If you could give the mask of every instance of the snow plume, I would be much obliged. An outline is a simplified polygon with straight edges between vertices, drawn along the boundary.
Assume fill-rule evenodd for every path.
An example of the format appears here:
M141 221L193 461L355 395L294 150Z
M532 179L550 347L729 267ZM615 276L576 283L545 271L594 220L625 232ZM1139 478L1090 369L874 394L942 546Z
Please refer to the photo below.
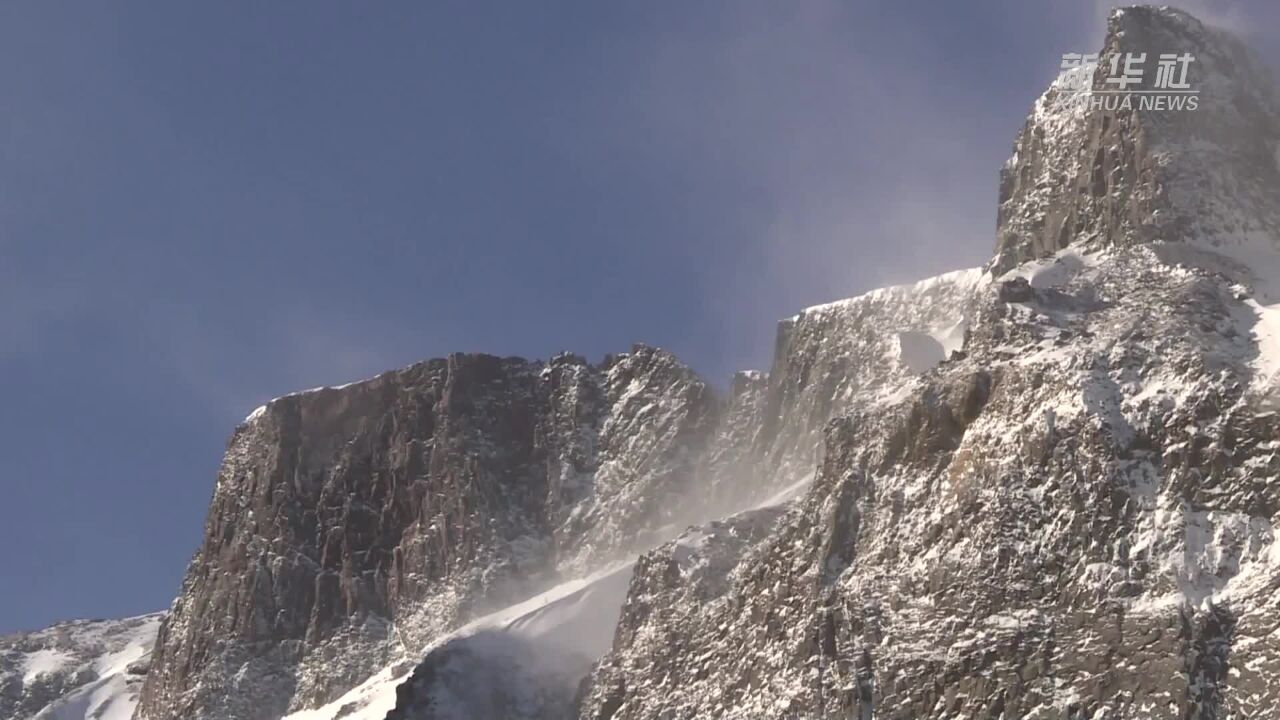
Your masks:
M403 711L398 707L389 718L431 718L435 720L467 720L480 717L536 720L549 717L570 717L576 686L589 669L593 660L591 656L548 653L536 643L514 633L487 630L468 637L455 639L432 653L409 681L406 692L429 699L420 705L410 705Z
M553 717L565 715L579 683L596 660L608 650L621 607L631 580L632 563L623 563L580 579L566 581L522 602L476 620L465 627L434 642L418 662L389 667L349 693L324 706L291 714L284 720L406 720L437 719Z
M395 686L396 704L385 720L470 720L474 718L507 718L511 720L542 720L572 717L582 682L611 648L628 593L634 590L637 568L653 557L670 557L688 592L709 598L727 588L728 575L746 547L760 540L809 485L813 477L805 477L726 521L714 521L692 528L640 559L610 567L587 578L562 584L518 605L475 622L434 645L409 678L383 684L381 709ZM286 720L336 720L343 715L294 715ZM330 707L344 708L342 700ZM364 720L362 714L348 720Z

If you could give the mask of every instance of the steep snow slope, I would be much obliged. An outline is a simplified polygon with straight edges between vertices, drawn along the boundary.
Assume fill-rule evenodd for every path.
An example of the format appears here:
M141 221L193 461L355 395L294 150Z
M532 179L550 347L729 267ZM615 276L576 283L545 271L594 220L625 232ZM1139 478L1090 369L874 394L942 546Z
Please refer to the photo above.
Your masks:
M433 675L414 671L422 661L418 656L395 663L341 697L321 707L289 714L284 720L382 720L397 707L397 697L436 696L449 706L437 709L435 717L519 717L484 712L488 702L506 692L508 707L549 710L545 702L557 701L556 708L567 712L566 698L571 701L577 682L588 673L591 663L609 648L616 619L631 576L631 563L623 563L579 579L567 581L512 606L476 620L436 641L422 654L432 663L445 658ZM528 681L523 685L503 686L506 680L524 676ZM403 709L391 717L403 716Z
M556 590L556 596L524 603L525 613L497 624L491 622L462 636L450 638L428 652L407 683L399 688L396 707L386 720L467 720L485 717L521 720L568 717L572 712L575 691L596 660L610 647L620 608L628 588L632 569L630 564L600 573L569 594Z
M0 637L0 717L15 720L34 718L41 720L127 720L131 717L161 618L160 613L122 620L78 621L59 624L37 632Z

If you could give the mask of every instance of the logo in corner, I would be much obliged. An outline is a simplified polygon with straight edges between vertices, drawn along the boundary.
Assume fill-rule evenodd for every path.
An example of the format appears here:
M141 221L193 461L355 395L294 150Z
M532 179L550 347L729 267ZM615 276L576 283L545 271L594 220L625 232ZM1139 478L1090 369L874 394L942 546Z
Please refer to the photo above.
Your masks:
M1106 70L1099 82L1095 82L1096 70L1101 63L1099 54L1066 53L1062 57L1059 76L1055 86L1059 91L1055 103L1075 108L1115 110L1120 109L1135 109L1151 111L1195 111L1199 105L1199 90L1191 84L1189 77L1195 58L1192 53L1162 53L1149 60L1148 53L1117 53L1107 57Z

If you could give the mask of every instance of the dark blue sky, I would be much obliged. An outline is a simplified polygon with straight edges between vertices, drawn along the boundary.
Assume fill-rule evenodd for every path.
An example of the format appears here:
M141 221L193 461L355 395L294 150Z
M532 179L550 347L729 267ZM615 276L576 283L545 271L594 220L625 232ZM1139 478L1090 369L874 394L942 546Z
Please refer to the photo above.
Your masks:
M1097 49L1104 6L1032 0L937 3L733 2L729 3L5 3L0 12L0 383L0 633L71 617L130 615L168 605L198 540L220 453L234 424L256 405L292 390L347 381L455 350L543 357L567 348L594 358L641 341L667 347L722 384L733 369L767 365L775 320L808 305L984 261L992 245L997 171L1035 95L1054 76L1062 53ZM1216 18L1241 27L1264 27L1268 2L1199 4Z

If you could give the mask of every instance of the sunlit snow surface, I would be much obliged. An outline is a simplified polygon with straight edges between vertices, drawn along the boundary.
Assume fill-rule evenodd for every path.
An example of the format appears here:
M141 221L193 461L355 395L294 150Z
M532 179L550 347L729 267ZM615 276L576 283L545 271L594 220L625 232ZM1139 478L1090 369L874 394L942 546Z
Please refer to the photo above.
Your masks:
M153 614L129 619L100 621L75 621L61 624L33 633L0 638L0 683L9 684L17 680L18 697L27 699L18 709L39 705L43 708L34 716L35 720L130 720L162 615ZM14 668L8 674L5 667Z
M452 642L491 633L504 633L523 641L553 645L572 642L577 649L597 657L608 648L617 614L625 596L631 573L631 563L615 565L585 577L565 582L527 600L476 620L436 641L424 652L424 656ZM286 720L381 720L396 706L396 688L407 681L415 664L410 662L406 671L403 664L387 668L333 702L316 709L300 711L286 716ZM489 641L486 649L498 650L503 645Z
M1272 408L1280 408L1280 387L1276 386L1280 370L1280 254L1266 238L1250 237L1244 242L1211 249L1240 264L1243 270L1240 290L1243 303L1252 311L1254 318L1243 317L1242 324L1255 338L1258 353L1252 364L1255 370L1253 388Z
M1249 379L1245 400L1264 413L1280 407L1280 253L1267 238L1247 237L1231 244L1158 243L1128 250L1103 249L1090 252L1072 246L1048 258L1026 263L999 279L1025 277L1034 288L1048 291L1093 286L1125 291L1116 276L1127 271L1108 267L1112 260L1132 273L1149 271L1167 276L1170 284L1207 272L1226 280L1234 294L1226 337L1233 340L1199 348L1200 353ZM1156 553L1161 569L1172 582L1170 593L1136 598L1130 608L1134 613L1159 612L1186 605L1209 608L1274 576L1280 556L1269 521L1240 513L1195 510L1158 490L1157 469L1138 467L1132 471L1132 494L1145 510L1131 553ZM1173 408L1187 403L1200 384L1213 383L1213 378L1179 376L1176 364L1166 362L1145 367L1121 367L1109 372L1119 394L1114 404L1089 400L1088 386L1066 396L1046 397L1043 414L1050 426L1073 417L1095 415L1123 443L1132 433L1131 427L1150 421L1152 408ZM1027 365L1056 359L1073 364L1080 353L1060 347L1024 354L1016 361ZM1111 565L1090 568L1087 581L1101 588L1119 581ZM1098 338L1097 352L1118 353L1120 348L1110 338Z

